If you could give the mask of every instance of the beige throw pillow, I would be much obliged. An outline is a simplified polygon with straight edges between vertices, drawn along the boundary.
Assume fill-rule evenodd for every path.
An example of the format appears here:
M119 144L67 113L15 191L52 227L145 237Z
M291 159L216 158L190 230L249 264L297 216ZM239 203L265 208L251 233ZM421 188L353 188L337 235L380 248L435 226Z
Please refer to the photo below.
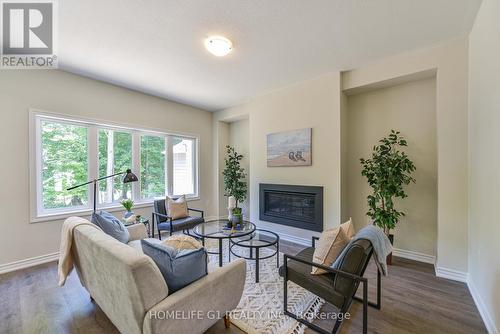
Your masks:
M340 225L341 228L343 229L349 240L352 239L355 235L356 234L353 222L351 217L348 221Z
M173 235L164 240L163 243L164 245L172 247L176 249L184 250L185 249L198 249L203 247L203 245L193 237L185 235Z
M344 231L344 229L339 226L339 227L333 229L329 229L322 232L321 236L316 246L313 256L313 262L325 265L326 266L331 266L343 249L349 242L349 239ZM311 274L317 275L326 273L326 271L320 268L316 267L312 267Z
M189 215L188 212L187 202L185 196L186 195L184 195L175 200L172 199L167 196L166 200L167 208L167 214L174 220L187 217Z

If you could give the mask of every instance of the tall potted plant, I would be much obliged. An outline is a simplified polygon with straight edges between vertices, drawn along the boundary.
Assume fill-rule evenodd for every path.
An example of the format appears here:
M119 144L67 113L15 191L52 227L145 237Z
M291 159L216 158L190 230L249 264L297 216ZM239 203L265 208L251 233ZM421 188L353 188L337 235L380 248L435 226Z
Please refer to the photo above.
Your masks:
M244 201L247 195L247 184L245 179L246 175L244 168L241 167L240 163L244 156L235 151L234 147L227 145L226 149L225 168L223 172L225 196L234 197L234 205L230 204L229 207L233 216L234 214L240 223L242 218L241 208L238 207L238 204Z
M392 243L394 237L391 233L405 213L396 209L393 201L397 198L406 198L405 186L416 181L411 175L416 169L414 164L405 153L399 149L407 146L407 141L401 136L399 131L392 130L388 136L381 139L378 144L373 147L372 157L369 159L359 159L363 168L361 174L366 177L369 184L373 192L367 198L369 208L367 215L372 218L374 224L382 228ZM392 260L392 254L388 258L388 265Z

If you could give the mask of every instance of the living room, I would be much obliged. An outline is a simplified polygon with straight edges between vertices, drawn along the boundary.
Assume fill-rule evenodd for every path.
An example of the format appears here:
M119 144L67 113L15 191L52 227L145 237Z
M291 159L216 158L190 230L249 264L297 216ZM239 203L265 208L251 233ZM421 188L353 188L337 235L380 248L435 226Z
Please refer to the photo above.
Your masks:
M499 333L500 323L500 270L496 205L496 148L499 99L495 89L500 83L500 25L497 19L499 0L427 1L322 1L313 4L300 1L252 2L153 1L149 3L42 0L41 4L3 0L0 90L3 187L0 252L0 333L423 333Z

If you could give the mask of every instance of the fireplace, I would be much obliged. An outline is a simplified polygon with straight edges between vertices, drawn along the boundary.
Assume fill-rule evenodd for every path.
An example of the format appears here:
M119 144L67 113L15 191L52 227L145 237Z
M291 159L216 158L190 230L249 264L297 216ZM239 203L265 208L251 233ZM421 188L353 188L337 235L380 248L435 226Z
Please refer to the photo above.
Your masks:
M286 225L319 232L323 231L323 187L313 186L304 186L273 184L259 184L259 216L260 220Z

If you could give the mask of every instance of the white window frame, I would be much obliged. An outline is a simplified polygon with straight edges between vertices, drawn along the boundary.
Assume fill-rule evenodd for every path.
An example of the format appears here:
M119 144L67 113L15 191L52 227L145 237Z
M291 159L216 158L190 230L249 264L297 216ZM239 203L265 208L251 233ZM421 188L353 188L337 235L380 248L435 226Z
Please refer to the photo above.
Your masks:
M91 183L88 187L88 198L87 205L79 207L44 210L42 198L42 166L41 127L41 121L53 120L55 122L87 127L88 167L88 181L97 178L99 171L98 138L99 129L108 129L132 133L132 171L139 177L139 182L132 183L132 198L135 203L135 208L150 207L156 198L141 199L140 186L140 139L142 135L160 136L165 138L167 152L165 161L166 167L166 190L168 195L172 197L172 189L173 175L172 160L173 154L170 140L171 136L189 139L194 141L193 165L194 181L194 194L185 194L189 201L199 200L200 188L200 165L199 161L200 141L199 135L166 131L148 128L139 128L128 125L100 120L82 118L34 109L30 109L29 131L30 137L29 159L30 167L30 213L32 223L63 219L73 215L84 216L88 215L92 212L93 202L93 188ZM112 211L118 211L123 210L121 204L115 202L97 206L98 209L106 209Z

